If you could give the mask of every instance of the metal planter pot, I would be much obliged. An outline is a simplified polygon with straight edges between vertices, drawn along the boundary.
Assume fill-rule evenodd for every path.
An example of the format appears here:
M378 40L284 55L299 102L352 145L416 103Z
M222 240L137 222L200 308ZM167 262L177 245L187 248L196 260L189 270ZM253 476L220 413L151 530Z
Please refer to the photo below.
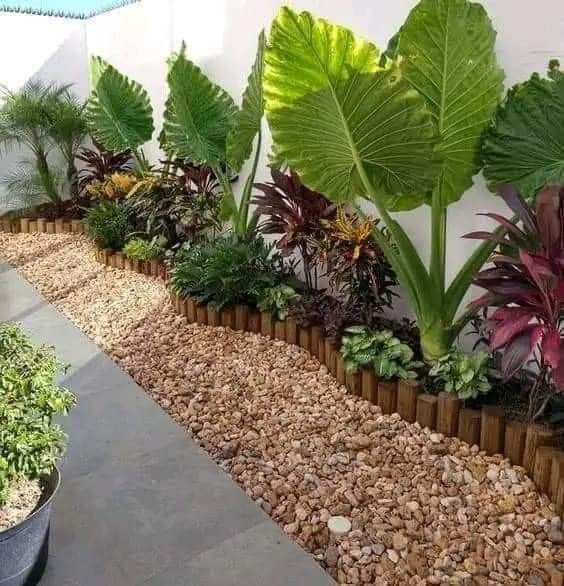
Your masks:
M44 571L47 562L51 505L60 483L60 474L56 468L53 472L45 481L42 495L37 507L32 514L19 524L7 530L0 532L0 586L32 586L38 583Z

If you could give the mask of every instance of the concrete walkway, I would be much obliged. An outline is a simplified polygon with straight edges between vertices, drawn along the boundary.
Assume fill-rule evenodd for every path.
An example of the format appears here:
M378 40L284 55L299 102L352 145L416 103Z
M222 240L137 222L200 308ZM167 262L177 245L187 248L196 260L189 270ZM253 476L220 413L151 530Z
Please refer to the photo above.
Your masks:
M133 586L324 586L333 583L312 558L290 541L279 529L211 459L140 388L68 320L45 302L37 292L7 265L0 265L0 320L20 321L36 341L54 345L60 358L72 365L62 382L79 396L79 405L64 423L70 438L70 445L62 467L63 483L55 503L51 539L51 557L41 586Z

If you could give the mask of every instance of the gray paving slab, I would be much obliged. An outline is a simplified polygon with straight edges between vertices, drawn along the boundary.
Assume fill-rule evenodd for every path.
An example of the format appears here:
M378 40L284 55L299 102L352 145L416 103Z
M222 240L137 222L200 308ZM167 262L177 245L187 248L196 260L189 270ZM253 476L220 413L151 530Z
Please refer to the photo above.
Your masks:
M5 265L0 265L0 320L20 320L36 340L54 345L62 359L74 365L62 381L79 395L79 405L64 422L70 437L70 445L62 466L63 482L55 503L52 525L50 561L40 586L182 586L320 586L334 583L306 552L297 547L197 445L188 434L154 403L132 379L35 291L22 277Z

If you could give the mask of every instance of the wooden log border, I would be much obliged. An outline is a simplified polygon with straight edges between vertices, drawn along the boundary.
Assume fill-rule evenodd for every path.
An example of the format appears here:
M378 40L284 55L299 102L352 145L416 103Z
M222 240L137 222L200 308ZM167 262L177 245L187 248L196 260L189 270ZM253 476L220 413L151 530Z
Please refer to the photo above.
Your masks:
M241 331L258 333L302 347L316 357L350 393L381 407L385 413L398 412L407 422L415 422L436 432L461 439L471 445L476 445L489 454L500 454L511 460L514 465L522 466L537 485L538 489L546 493L555 506L557 513L564 517L564 449L553 448L551 431L539 425L528 425L515 421L508 420L500 407L484 406L480 409L464 407L456 397L444 392L437 395L423 392L415 381L380 381L373 371L366 369L357 373L347 373L342 356L331 337L326 337L318 326L300 327L292 317L276 323L270 314L260 313L253 307L239 305L222 312L222 316L190 299L183 300L171 291L170 296L173 307L177 313L186 317L189 322L228 327ZM114 251L98 250L95 258L104 264L113 266ZM155 268L148 263L143 273L155 277ZM552 566L546 570L564 578L564 573ZM158 277L167 276L165 265L159 265ZM130 268L127 259L123 258L124 269ZM22 223L20 231L25 231Z
M9 233L38 233L59 234L63 233L84 234L86 230L83 220L75 219L58 218L53 220L49 220L45 218L31 218L24 217L20 218L0 218L0 232Z

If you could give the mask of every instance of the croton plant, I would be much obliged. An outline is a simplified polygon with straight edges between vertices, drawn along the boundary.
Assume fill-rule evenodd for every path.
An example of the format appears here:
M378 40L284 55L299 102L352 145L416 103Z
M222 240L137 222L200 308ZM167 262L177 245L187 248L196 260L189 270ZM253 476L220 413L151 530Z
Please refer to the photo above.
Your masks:
M497 308L486 323L492 351L503 350L501 368L506 377L511 377L529 361L535 351L541 371L547 373L558 390L564 391L564 344L561 329L563 321L564 297L564 187L546 187L537 195L536 204L532 208L513 186L501 186L500 194L516 216L517 222L497 214L485 214L505 228L506 234L503 238L492 232L474 232L466 237L498 242L498 251L491 259L493 266L480 272L474 283L488 292L471 305L478 308L491 306Z

